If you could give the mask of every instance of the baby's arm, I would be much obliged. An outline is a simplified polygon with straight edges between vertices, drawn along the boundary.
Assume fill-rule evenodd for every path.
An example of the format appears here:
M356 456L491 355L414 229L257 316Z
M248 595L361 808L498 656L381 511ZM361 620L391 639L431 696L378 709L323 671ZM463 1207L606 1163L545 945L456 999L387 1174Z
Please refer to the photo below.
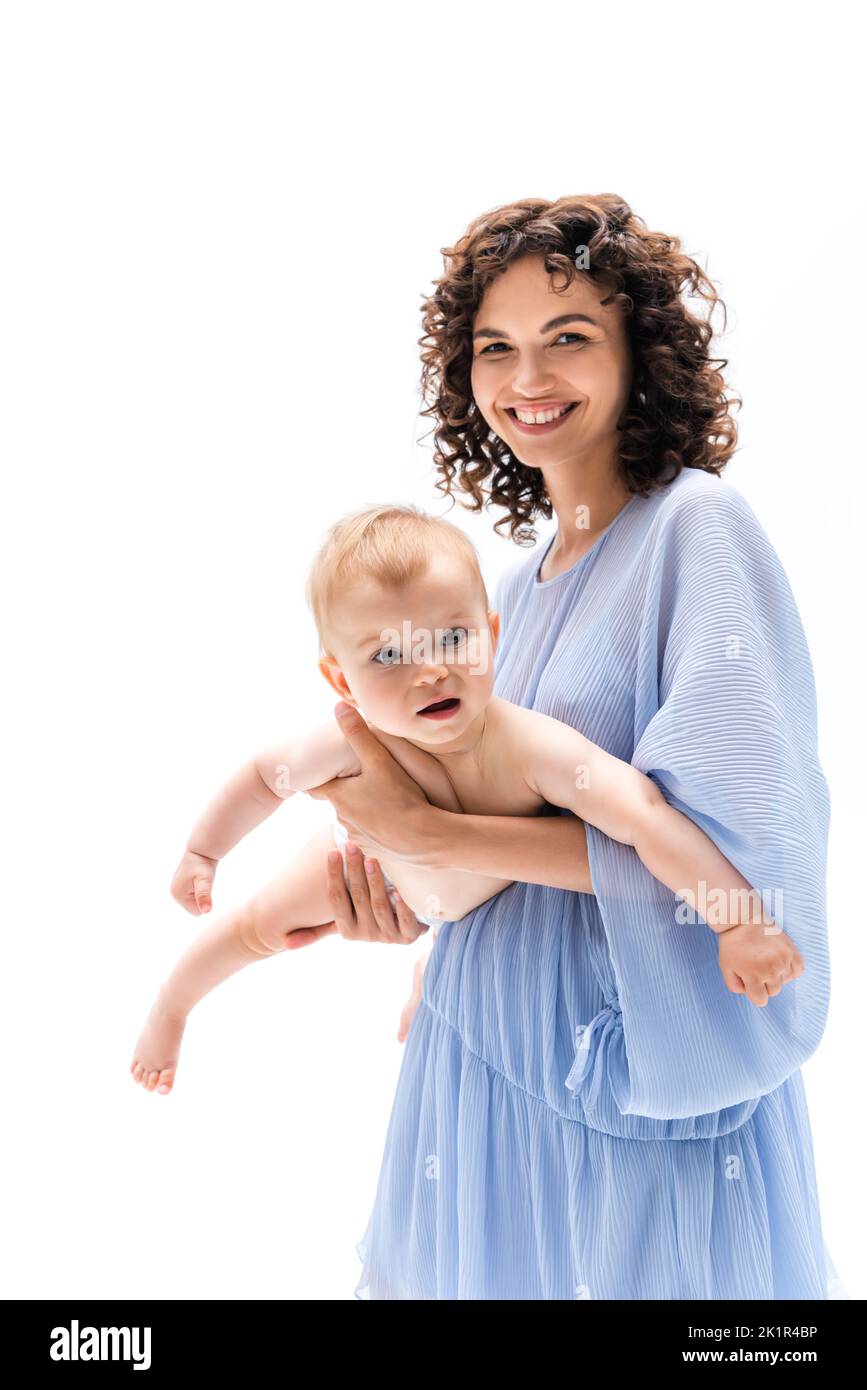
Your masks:
M268 747L244 764L215 796L193 828L187 843L193 850L210 858L221 859L246 835L294 793L360 769L356 756L333 719L304 734Z
M715 909L708 924L717 933L756 920L755 912L762 915L761 899L710 839L694 822L668 804L655 782L630 764L611 755L569 726L537 711L526 711L523 772L527 784L552 804L568 808L614 840L633 847L651 874L677 894L692 895L692 903L713 900ZM773 920L763 914L763 922L770 927ZM725 905L716 910L720 899Z
M257 766L260 777L275 795L282 796L316 787L332 777L350 775L361 770L357 757L333 718L290 748L282 744L258 756ZM456 920L509 885L511 881L461 870L445 869L432 870L397 859L386 861L386 867L402 898L420 916ZM448 780L440 770L439 777L448 784L444 788L438 780L431 782L431 793L441 804L458 805ZM430 759L408 745L401 751L410 777ZM394 752L394 740L387 738L383 742Z
M209 889L217 863L248 833L269 816L281 803L295 792L308 789L332 778L360 770L358 760L333 719L304 734L267 747L244 764L215 795L192 829L184 853L173 878L171 890L177 901L194 913L210 907Z

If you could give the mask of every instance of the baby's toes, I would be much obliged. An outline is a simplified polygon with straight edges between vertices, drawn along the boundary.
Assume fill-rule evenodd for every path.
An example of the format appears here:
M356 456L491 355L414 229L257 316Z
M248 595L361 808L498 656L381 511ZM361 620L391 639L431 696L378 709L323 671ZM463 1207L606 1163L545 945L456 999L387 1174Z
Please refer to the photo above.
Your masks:
M135 1058L132 1065L132 1072L133 1078L137 1083L141 1083L144 1070L142 1063Z
M161 1071L159 1075L159 1083L157 1087L158 1093L165 1094L169 1093L173 1087L175 1075L174 1069L168 1068Z
M150 1072L147 1076L144 1084L149 1091L153 1091L158 1083L160 1073L157 1069Z

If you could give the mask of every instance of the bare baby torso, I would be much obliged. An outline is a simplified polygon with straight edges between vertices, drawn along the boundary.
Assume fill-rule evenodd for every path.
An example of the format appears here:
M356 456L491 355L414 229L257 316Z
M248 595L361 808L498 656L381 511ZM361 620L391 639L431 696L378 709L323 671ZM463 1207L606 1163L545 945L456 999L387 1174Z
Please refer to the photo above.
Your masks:
M533 713L493 696L486 708L485 728L475 747L458 755L439 755L370 725L371 730L435 806L453 813L484 816L529 816L537 814L545 802L524 780L522 728ZM381 865L394 882L403 898L420 915L455 920L512 881L461 870L431 869L385 854L379 856Z

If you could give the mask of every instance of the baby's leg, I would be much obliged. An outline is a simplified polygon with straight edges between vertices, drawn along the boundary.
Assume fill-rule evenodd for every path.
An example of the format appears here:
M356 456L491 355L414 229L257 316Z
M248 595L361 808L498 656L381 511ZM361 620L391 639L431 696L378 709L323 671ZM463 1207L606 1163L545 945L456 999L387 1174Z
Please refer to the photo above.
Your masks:
M330 826L313 835L289 866L246 903L215 918L191 944L161 988L136 1045L130 1069L134 1079L147 1089L167 1093L174 1083L181 1042L188 1014L202 997L229 976L254 961L267 958L285 949L286 937L298 927L322 925L333 919L329 904L325 858L333 843Z

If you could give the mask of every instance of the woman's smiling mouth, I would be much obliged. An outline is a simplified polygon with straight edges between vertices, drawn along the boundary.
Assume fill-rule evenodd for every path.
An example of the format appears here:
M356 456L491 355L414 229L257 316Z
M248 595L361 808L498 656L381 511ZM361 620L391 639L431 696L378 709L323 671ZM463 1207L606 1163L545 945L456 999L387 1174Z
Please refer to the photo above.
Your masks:
M517 407L506 407L506 412L519 430L528 434L546 433L555 430L573 413L579 408L580 402L554 403L548 406L538 406L533 408Z

